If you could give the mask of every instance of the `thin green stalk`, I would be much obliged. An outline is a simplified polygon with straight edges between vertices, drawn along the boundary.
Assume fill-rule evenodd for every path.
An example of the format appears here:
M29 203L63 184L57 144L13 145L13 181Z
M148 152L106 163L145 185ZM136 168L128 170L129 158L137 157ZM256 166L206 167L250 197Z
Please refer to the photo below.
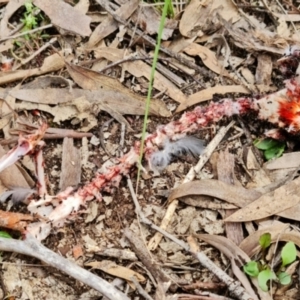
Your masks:
M150 79L148 88L148 92L146 102L145 112L143 125L141 143L139 161L138 167L137 184L137 190L138 188L141 171L142 160L144 149L144 145L146 134L149 111L151 99L153 84L156 68L161 42L162 33L164 28L165 21L168 10L171 4L171 0L165 0L161 19L158 33L157 42L155 49L153 61L151 71Z

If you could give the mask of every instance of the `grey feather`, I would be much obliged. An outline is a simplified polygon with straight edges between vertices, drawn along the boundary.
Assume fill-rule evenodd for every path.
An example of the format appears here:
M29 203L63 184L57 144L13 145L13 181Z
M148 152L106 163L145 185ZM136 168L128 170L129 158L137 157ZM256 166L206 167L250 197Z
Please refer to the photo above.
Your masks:
M150 165L153 170L156 170L161 171L167 167L170 162L172 158L171 153L168 151L164 150L158 151L153 153L150 158Z
M35 193L36 193L36 190L28 188L16 187L15 187L8 191L6 191L0 195L0 202L5 202L11 195L11 199L14 204L21 202L23 202L30 196Z
M171 142L172 148L172 149L171 153L176 156L192 154L195 157L199 156L203 151L205 147L204 145L204 141L192 136L186 136L172 143Z
M171 161L174 156L188 155L199 156L203 151L205 147L204 145L204 141L199 139L192 136L187 136L175 141L167 141L164 146L164 149L153 153L150 158L150 166L156 170L161 171L169 165Z

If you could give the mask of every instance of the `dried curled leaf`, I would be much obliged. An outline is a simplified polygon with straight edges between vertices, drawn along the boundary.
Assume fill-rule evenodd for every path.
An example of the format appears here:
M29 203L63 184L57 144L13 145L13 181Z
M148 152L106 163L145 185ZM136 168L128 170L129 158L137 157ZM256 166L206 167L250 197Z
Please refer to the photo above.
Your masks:
M240 207L244 206L250 203L259 197L262 194L254 190L248 190L244 188L237 186L227 184L218 180L206 179L207 180L194 181L182 184L173 190L170 195L168 200L171 201L178 198L186 196L195 195L206 195L214 197L228 202Z

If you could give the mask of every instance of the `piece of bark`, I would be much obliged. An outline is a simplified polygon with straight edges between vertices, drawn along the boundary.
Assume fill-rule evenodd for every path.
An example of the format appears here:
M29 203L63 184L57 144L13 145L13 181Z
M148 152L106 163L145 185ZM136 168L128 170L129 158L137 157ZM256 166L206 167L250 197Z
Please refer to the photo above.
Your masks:
M218 178L219 180L229 184L234 184L234 155L229 153L228 148L224 151L220 152L218 161L217 162L217 170ZM244 239L242 225L241 223L234 223L226 222L225 225L226 234L228 239L232 240L236 245L239 245L242 241ZM237 210L238 209L231 209L225 211L225 216L227 217Z
M69 138L65 137L63 143L62 163L61 170L60 181L59 186L61 191L63 191L68 187L72 186L76 186L79 184L81 175L81 171L80 154L79 149L76 148L73 144L73 138Z

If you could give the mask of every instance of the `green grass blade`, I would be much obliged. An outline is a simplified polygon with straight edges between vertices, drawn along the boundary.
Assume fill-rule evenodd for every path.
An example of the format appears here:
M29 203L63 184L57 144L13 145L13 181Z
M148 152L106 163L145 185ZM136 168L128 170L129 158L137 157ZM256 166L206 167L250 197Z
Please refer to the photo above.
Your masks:
M161 42L162 33L164 28L165 21L168 10L171 4L171 0L165 0L161 19L158 33L157 42L155 49L152 65L149 84L147 97L145 111L143 126L141 143L139 161L138 169L137 182L137 189L138 187L141 171L141 166L144 149L144 145L146 134L149 111L151 99L153 84L158 58Z

